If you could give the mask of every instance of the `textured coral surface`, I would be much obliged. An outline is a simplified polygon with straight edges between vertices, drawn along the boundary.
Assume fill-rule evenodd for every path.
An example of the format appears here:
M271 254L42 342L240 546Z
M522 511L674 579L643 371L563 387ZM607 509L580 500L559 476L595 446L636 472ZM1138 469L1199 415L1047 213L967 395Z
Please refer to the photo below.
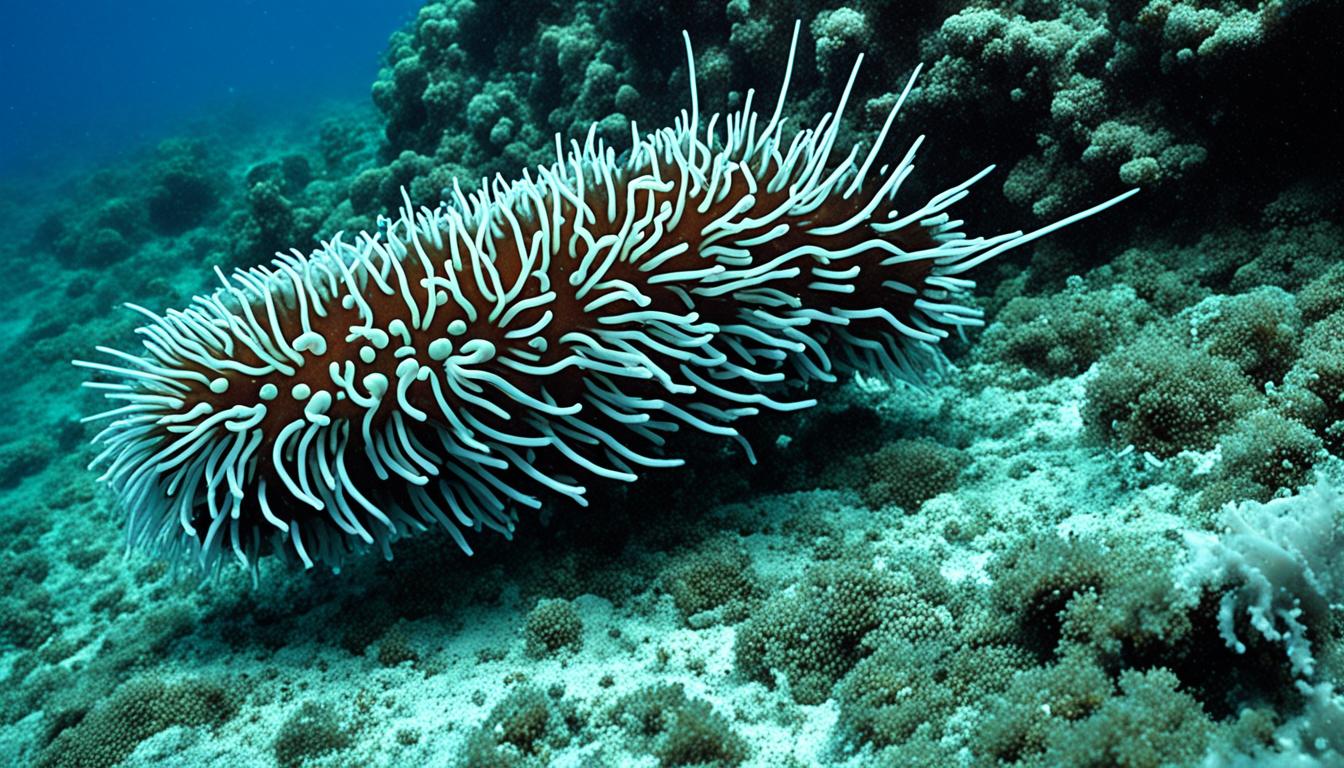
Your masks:
M660 2L431 2L391 41L368 102L308 117L304 130L221 128L158 140L107 166L18 188L0 179L0 206L12 228L0 251L6 270L0 475L0 753L16 765L891 766L1338 765L1344 762L1344 573L1344 289L1340 122L1329 73L1339 6L1310 0L1059 0L932 3ZM447 535L404 541L391 561L363 557L337 573L264 566L257 585L234 568L199 586L143 551L126 554L115 500L94 486L80 373L67 364L102 339L128 346L140 318L113 305L176 306L206 288L211 267L249 267L279 248L312 249L318 239L369 228L402 200L436 201L452 184L551 161L554 132L580 140L594 122L608 138L670 124L687 103L680 29L695 39L702 103L738 108L752 85L767 102L798 17L804 29L788 125L812 125L834 104L855 55L867 54L839 142L872 139L918 61L926 67L892 132L927 136L910 190L1000 164L966 203L965 218L993 232L1070 213L1132 183L1144 193L1090 223L984 265L979 292L988 327L947 348L955 369L922 390L860 376L832 388L812 411L758 419L742 432L758 456L751 466L731 440L691 435L677 445L688 464L632 484L594 484L589 507L520 515L514 542L484 538L468 558Z

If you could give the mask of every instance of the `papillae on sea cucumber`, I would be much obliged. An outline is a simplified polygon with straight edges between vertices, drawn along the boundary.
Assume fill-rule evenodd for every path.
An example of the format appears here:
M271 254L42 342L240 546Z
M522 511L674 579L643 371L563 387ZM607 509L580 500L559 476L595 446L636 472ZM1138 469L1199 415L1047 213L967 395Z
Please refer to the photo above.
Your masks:
M374 234L334 238L311 253L278 254L270 264L219 276L223 287L161 314L130 304L146 318L135 354L99 346L109 362L76 362L101 374L87 384L111 400L95 461L125 510L129 541L211 572L231 557L250 570L267 554L332 567L369 548L391 557L391 543L418 532L442 528L469 554L469 533L487 528L510 536L519 510L565 499L583 506L591 482L636 480L641 473L681 464L665 441L685 427L742 441L734 423L763 410L785 411L813 406L802 385L856 372L918 382L944 365L938 341L983 319L963 302L974 266L1114 204L1132 192L1033 231L969 238L949 211L992 166L919 204L896 205L922 137L892 162L882 157L889 130L915 79L906 85L871 148L834 146L861 57L834 109L814 127L789 132L782 117L792 64L768 119L753 111L753 93L736 113L701 115L688 36L692 104L672 126L644 135L632 123L629 152L621 156L592 130L583 142L556 140L557 161L508 184L500 177L467 195L458 188L437 208L406 206Z

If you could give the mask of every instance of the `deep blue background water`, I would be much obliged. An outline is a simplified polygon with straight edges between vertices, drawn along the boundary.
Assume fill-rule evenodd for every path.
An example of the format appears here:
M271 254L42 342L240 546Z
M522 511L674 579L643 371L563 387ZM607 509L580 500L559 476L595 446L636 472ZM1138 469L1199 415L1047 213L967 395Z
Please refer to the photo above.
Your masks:
M128 0L5 0L0 10L0 177L26 175L81 163L131 145L141 145L172 134L185 123L225 115L290 119L332 99L367 101L390 33L411 19L423 0Z

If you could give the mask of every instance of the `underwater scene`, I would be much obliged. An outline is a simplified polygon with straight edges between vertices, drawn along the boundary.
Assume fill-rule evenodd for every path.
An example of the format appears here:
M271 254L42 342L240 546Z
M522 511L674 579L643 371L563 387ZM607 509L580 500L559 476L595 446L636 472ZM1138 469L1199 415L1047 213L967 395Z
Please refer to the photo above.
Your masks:
M37 3L19 0L0 34L0 211L6 223L0 345L0 765L57 768L130 766L801 767L812 766L1344 766L1344 91L1337 74L1344 6L1329 0L712 0Z

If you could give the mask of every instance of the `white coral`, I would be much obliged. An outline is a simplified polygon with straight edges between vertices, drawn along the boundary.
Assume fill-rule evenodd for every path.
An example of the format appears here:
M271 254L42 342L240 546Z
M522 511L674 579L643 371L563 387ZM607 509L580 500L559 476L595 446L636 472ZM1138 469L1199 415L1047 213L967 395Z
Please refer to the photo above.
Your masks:
M1235 632L1236 618L1243 613L1249 617L1250 626L1268 640L1284 644L1295 676L1312 677L1315 667L1308 626L1320 627L1328 619L1330 610L1344 601L1344 537L1338 536L1344 516L1344 498L1333 484L1325 480L1295 496L1271 500L1266 503L1244 502L1223 511L1224 533L1187 533L1190 556L1177 568L1176 581L1195 599L1204 588L1226 589L1220 601L1219 631L1230 647L1242 654L1246 648Z

